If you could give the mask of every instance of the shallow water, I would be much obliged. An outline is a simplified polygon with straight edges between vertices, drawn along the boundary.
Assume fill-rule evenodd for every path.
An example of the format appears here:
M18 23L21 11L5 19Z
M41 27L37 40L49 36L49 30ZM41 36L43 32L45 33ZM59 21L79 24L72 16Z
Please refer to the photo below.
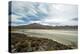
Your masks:
M14 31L12 32L19 33L23 33L29 36L34 37L46 38L54 40L65 45L72 45L72 47L74 43L74 47L77 47L77 44L78 40L77 42L78 38L78 31L76 30L58 30L48 29L50 30L46 29L42 30L44 29L19 29L21 30Z

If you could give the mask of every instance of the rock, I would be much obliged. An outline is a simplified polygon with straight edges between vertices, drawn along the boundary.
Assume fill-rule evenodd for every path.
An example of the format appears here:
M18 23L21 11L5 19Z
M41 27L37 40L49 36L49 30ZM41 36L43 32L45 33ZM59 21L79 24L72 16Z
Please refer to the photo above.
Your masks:
M26 35L17 33L11 33L11 38L12 36L11 40L12 44L11 42L11 51L14 52L26 52L39 51L43 51L56 50L63 50L66 49L64 50L69 49L73 49L69 46L67 46L59 43L50 39L44 38L30 37Z

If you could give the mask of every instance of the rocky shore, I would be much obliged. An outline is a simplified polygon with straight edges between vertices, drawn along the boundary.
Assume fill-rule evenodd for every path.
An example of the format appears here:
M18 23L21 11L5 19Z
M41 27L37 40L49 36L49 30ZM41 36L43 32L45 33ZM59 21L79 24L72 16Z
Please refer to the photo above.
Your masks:
M56 50L60 50L73 49L69 46L67 46L59 43L50 39L42 38L33 37L29 37L28 35L17 33L10 33L11 35L11 52L15 53L18 52L27 52L40 51L47 51Z

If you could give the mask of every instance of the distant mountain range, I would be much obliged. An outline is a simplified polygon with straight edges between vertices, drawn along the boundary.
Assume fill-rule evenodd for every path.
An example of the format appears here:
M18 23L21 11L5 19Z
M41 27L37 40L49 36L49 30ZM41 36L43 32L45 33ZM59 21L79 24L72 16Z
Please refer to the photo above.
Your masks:
M32 23L32 24L25 25L17 26L11 26L11 28L24 29L78 29L78 26L54 26L44 25L36 23Z

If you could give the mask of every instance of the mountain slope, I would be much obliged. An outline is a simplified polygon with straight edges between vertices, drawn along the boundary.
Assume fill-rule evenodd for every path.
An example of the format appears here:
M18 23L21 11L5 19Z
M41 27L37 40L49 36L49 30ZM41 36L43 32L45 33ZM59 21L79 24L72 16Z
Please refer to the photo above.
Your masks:
M34 24L23 25L19 26L11 26L12 29L15 29L13 28L18 29L78 29L78 26L54 26L44 25L36 23L32 23Z

